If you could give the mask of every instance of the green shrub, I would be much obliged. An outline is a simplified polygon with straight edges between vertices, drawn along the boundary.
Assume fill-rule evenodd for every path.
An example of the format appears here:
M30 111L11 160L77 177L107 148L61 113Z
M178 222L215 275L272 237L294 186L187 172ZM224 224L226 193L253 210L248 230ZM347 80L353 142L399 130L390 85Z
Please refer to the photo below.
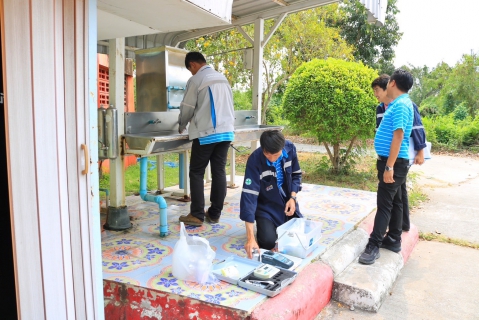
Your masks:
M376 71L369 68L360 63L344 61L330 58L326 60L315 59L299 67L290 79L283 98L283 107L286 118L292 126L317 137L319 142L332 147L327 149L334 171L338 172L348 163L347 159L351 152L354 141L361 141L373 137L375 125L375 107L377 103L371 88L371 83L377 75ZM340 145L349 145L343 153L340 149Z
M432 118L423 118L423 123L425 128L427 140L431 142L433 145L438 145L455 150L457 149L474 147L479 145L479 117L474 120L470 117L467 117L462 120L455 120L453 114L449 114L451 115Z
M468 109L464 101L457 106L456 107L453 112L453 116L455 121L460 121L466 119L468 115Z
M460 128L461 144L465 147L478 146L479 144L479 117L475 117L477 118L473 121L469 121L467 125Z
M445 144L452 145L456 140L457 142L458 134L457 129L454 123L454 120L452 116L445 116L436 118L435 130L437 142Z
M433 117L439 115L439 107L432 101L424 101L419 107L419 109L421 117Z
M252 91L250 90L244 91L234 90L233 93L234 110L251 110L252 108Z
M424 127L424 128L426 135L426 140L432 143L433 147L437 142L437 140L435 132L434 123L433 119L427 117L423 117L422 120Z

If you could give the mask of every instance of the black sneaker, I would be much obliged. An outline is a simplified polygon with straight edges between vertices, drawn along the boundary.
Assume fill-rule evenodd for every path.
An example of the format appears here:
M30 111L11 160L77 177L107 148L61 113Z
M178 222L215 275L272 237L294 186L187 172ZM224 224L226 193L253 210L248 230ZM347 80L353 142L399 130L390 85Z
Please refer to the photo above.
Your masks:
M366 247L365 251L361 254L358 261L363 264L370 265L374 263L376 259L378 259L380 256L379 248L376 246L372 244L368 244Z
M401 240L398 240L400 241L394 239L388 235L386 235L382 242L381 247L394 252L398 254L401 250Z

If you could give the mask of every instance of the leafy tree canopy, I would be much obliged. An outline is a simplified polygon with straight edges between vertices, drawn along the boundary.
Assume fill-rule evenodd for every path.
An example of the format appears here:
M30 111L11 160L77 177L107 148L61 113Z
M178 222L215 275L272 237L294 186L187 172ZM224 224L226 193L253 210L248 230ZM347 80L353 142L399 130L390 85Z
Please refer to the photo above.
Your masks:
M424 115L437 113L431 111L436 110L438 114L446 115L452 113L459 105L463 109L467 110L468 115L475 117L479 110L479 59L474 53L470 55L464 55L462 59L453 67L443 62L439 64L434 68L430 70L426 67L403 66L412 73L415 78L415 84L410 93L411 98L420 106L422 110L427 110Z
M267 119L266 115L269 104L274 94L284 86L287 80L302 63L317 58L324 59L331 57L349 60L353 59L353 47L347 44L341 37L337 28L328 27L322 17L335 10L334 7L327 6L308 10L289 15L285 19L264 48L262 109L263 115L263 122ZM250 70L245 70L243 66L243 49L251 47L251 45L236 28L189 41L186 45L187 49L203 52L208 58L210 63L218 70L223 71L233 87L252 88L252 74ZM273 25L275 20L266 20L265 25L265 33L267 34ZM253 39L254 25L244 26L245 31Z
M299 67L289 81L283 99L283 106L285 114L291 125L315 136L326 148L334 170L339 172L345 163L356 140L363 140L373 136L375 125L375 107L377 103L370 86L372 81L377 77L376 71L360 63L350 62L330 58L326 60L315 59ZM345 154L341 154L340 145L345 143L349 145Z
M368 15L366 8L357 0L344 0L341 5L337 6L337 10L336 14L330 14L323 16L329 26L338 28L342 37L346 40L346 42L354 47L354 57L357 61L361 61L365 64L377 70L381 73L391 74L395 69L392 63L394 56L394 48L398 43L402 36L396 18L399 11L396 4L397 0L388 0L385 23L382 27L375 24L371 24L367 21Z

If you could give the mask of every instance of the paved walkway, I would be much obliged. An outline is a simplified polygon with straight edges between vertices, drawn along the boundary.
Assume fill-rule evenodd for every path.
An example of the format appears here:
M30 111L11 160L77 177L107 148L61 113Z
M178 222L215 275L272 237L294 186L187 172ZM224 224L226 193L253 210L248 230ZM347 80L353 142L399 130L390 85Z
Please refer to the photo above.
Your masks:
M346 306L333 302L323 310L317 319L340 320L353 319L357 320L364 319L384 320L409 319L417 320L422 319L446 320L459 319L479 319L479 294L477 290L479 286L478 268L479 262L479 250L461 247L449 244L434 242L420 241L414 250L408 262L402 271L389 297L387 297L377 313L358 310L352 311Z
M421 241L416 247L398 279L394 288L377 313L371 313L358 310L350 311L349 307L339 305L334 302L320 313L316 319L479 319L479 250L436 242ZM474 242L479 244L479 160L468 158L437 155L422 166L413 166L410 172L416 172L419 176L416 181L430 198L412 213L412 220L422 232L439 232L443 235Z
M448 156L437 156L422 166L412 167L411 172L415 172L419 175L417 183L421 186L428 196L429 201L414 211L412 219L421 232L427 232L438 233L450 237L465 240L479 244L479 160Z

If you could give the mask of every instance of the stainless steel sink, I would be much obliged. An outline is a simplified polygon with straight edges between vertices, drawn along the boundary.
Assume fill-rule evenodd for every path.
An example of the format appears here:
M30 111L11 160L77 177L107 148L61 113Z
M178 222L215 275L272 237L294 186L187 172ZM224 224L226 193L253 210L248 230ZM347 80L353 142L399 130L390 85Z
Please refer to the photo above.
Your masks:
M126 134L123 135L125 147L125 153L145 156L173 152L180 152L191 149L191 142L188 138L188 133L178 134L178 114L173 112L129 112L125 114L125 124ZM262 133L268 130L283 130L282 126L274 126L254 124L249 124L248 121L254 121L254 115L257 111L238 111L234 113L236 117L235 128L235 142L243 142L259 140Z
M126 148L125 153L131 154L144 155L158 154L161 153L182 151L190 149L192 144L188 138L188 134L180 134L176 131L169 131L165 130L163 131L156 131L143 133L129 134L125 134L124 136L126 143Z
M173 130L163 130L159 131L130 134L125 134L124 137L126 144L125 153L129 154L144 155L148 155L182 151L191 149L192 142L188 138L188 134L178 134L178 132ZM235 127L235 142L244 142L258 140L263 132L269 130L281 130L284 128L280 126L264 125L244 125Z

